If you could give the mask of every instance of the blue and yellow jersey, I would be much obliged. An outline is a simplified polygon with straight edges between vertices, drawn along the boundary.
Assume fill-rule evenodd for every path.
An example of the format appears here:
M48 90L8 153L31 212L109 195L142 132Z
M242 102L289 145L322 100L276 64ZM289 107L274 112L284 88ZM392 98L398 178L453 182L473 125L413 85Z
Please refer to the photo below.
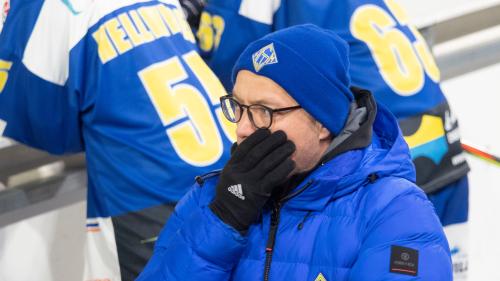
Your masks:
M6 125L4 134L23 143L57 154L85 151L88 171L88 217L114 216L164 203L177 201L191 185L195 176L222 167L229 153L230 144L234 141L234 128L222 115L219 99L226 91L198 54L195 39L184 17L177 1L108 0L104 1L55 1L27 0L11 2L11 7L0 35L0 118Z
M412 156L417 167L417 183L427 191L431 192L465 175L468 169L459 141L458 125L450 110L440 87L440 72L426 43L417 29L411 24L404 10L396 0L382 0L362 1L304 0L300 1L274 0L265 1L255 0L210 0L202 16L197 35L199 39L199 46L204 57L229 90L232 86L230 79L231 67L238 56L248 43L270 32L298 24L311 23L334 31L349 43L350 51L350 73L353 85L372 91L378 101L386 105L397 117L412 151Z

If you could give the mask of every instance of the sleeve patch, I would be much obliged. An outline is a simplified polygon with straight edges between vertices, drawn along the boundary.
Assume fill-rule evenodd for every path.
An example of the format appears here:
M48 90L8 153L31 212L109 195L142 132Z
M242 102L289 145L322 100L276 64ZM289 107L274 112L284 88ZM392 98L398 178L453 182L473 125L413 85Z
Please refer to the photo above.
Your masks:
M418 250L413 249L400 246L391 245L390 269L390 273L395 273L414 276L417 276L418 270L418 265L419 255Z

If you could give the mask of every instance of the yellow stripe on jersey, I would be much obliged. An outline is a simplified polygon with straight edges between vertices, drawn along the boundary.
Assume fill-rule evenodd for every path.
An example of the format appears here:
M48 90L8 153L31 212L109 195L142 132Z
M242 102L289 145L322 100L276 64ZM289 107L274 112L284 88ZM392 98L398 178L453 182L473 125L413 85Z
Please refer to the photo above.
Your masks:
M413 148L418 146L429 142L444 136L445 133L442 119L440 117L436 116L427 115L423 115L420 127L415 133L409 136L404 137L409 147Z
M0 93L2 92L7 82L8 76L8 72L10 69L12 65L12 62L8 61L0 60Z

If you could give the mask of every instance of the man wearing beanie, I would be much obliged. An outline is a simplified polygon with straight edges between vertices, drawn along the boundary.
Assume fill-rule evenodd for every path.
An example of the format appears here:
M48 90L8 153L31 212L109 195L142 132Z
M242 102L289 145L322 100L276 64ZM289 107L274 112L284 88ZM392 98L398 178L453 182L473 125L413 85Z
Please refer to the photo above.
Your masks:
M157 242L154 254L138 280L360 280L452 280L451 260L448 245L439 221L424 193L415 184L415 171L406 145L393 115L375 101L369 91L350 87L348 45L335 34L312 25L300 25L270 34L250 44L235 63L232 76L235 84L232 95L221 98L224 114L228 120L237 123L237 143L233 147L231 158L222 171L214 172L198 178L194 188L180 201Z
M459 123L440 85L442 77L429 47L405 11L403 3L409 1L386 0L212 0L208 2L202 14L197 36L202 56L227 89L232 89L231 67L249 43L274 31L300 24L311 23L335 32L349 44L350 75L352 84L370 91L378 102L386 106L397 119L403 135L409 146L416 172L416 184L422 188L435 208L448 239L451 249L456 249L452 256L455 280L467 280L467 266L469 258L468 220L469 208L469 188L468 175L469 167L461 144Z

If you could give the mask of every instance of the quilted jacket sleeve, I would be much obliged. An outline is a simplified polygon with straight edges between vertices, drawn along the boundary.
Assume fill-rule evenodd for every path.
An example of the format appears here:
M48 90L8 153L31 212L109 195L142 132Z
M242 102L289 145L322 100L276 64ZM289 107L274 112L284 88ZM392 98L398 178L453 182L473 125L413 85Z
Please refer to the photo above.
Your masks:
M246 244L246 238L241 236L237 231L225 224L210 211L208 205L213 195L207 197L205 188L214 190L208 181L203 188L196 186L179 202L173 214L160 235L155 247L154 254L137 280L141 281L182 280L229 280L233 269Z
M452 281L452 268L449 247L440 223L431 204L420 189L408 182L403 184L410 188L401 187L403 191L391 198L383 198L384 195L374 197L383 199L371 203L372 209L366 219L366 231L362 234L364 237L359 256L352 269L349 280L354 281L398 280L445 281ZM384 182L380 184L389 184L400 188L400 183L388 182ZM378 204L381 200L383 204Z

